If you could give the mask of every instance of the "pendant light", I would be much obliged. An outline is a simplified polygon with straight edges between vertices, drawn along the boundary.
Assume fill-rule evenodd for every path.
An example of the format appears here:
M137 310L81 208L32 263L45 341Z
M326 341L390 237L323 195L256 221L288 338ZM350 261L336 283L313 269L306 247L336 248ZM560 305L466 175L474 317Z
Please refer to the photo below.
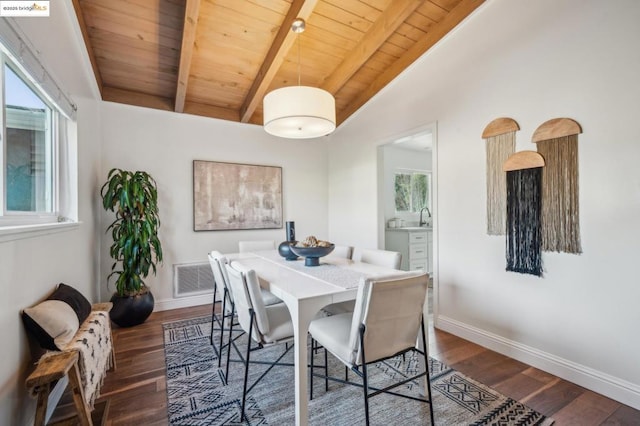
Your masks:
M264 129L268 133L279 137L297 139L315 138L329 134L334 131L336 126L335 109L335 100L332 94L322 89L318 88L300 85L300 47L299 34L305 30L305 21L299 17L293 23L291 29L297 34L298 54L298 85L276 89L266 95L263 100L263 113Z

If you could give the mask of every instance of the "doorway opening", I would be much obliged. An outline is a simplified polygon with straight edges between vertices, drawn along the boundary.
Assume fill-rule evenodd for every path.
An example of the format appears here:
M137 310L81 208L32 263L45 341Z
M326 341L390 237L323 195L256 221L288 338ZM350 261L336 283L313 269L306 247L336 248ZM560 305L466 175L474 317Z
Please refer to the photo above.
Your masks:
M433 291L429 291L429 315L437 311L437 229L438 219L437 210L437 123L431 123L392 137L378 146L378 246L385 249L402 252L402 270L423 270L429 274Z

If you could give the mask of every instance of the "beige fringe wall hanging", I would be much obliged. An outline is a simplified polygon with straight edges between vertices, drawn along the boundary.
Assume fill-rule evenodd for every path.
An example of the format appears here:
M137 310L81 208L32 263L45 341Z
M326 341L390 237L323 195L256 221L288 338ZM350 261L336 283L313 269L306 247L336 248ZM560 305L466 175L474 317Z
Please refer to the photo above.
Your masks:
M541 200L542 172L545 162L542 156L534 151L521 151L510 156L504 164L503 169L506 173L506 259L507 263L506 270L516 272L538 276L542 276L541 221L542 204Z
M515 133L519 128L517 122L510 118L497 118L488 124L483 131L482 138L486 140L487 206L487 233L490 235L505 235L506 204L506 183L502 165L515 151Z
M582 253L580 236L579 215L578 166L578 134L582 132L579 124L573 120L566 118L558 118L547 121L537 128L532 137L532 142L537 143L537 150L544 158L546 166L542 173L542 250L571 253Z

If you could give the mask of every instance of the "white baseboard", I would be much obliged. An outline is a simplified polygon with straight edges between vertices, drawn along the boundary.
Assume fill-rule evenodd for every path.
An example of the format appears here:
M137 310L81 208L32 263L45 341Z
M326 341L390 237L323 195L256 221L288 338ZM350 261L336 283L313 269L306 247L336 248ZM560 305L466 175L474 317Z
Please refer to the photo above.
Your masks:
M437 328L478 344L522 362L606 396L636 409L640 409L640 386L625 380L557 356L469 325L445 316L439 315L436 321Z
M160 300L156 300L154 304L154 311L162 311L181 308L211 304L213 300L213 296L212 293L198 295Z

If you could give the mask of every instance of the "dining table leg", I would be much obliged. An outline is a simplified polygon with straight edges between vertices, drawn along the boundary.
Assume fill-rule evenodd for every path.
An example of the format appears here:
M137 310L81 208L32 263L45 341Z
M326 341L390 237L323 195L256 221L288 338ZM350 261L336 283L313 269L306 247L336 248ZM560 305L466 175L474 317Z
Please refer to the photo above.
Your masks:
M319 299L304 299L300 300L293 298L284 297L283 300L289 309L293 324L294 331L295 395L295 424L299 426L306 426L308 423L308 395L307 391L308 385L308 358L307 337L309 325L321 308L328 304L327 300Z

